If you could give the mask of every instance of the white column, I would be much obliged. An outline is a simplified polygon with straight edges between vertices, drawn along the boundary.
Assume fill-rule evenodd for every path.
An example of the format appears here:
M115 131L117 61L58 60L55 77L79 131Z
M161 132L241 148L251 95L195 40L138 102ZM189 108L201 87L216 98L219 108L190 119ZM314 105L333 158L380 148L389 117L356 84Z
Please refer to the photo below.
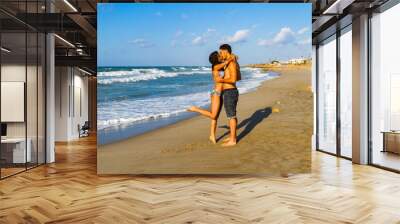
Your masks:
M365 14L353 19L352 30L353 31L352 38L352 65L353 63L352 70L353 75L352 84L352 93L353 97L352 102L352 159L354 163L361 164L367 164L368 160L368 15Z
M316 108L317 104L316 99L316 91L317 93L316 84L316 78L317 70L316 72L317 65L316 67L317 62L316 59L317 61L316 53L317 55L316 49L316 45L312 45L312 83L313 101L313 111L314 116L313 121L313 133L311 141L312 141L312 150L316 150L316 124L317 126L316 119Z
M55 43L54 34L50 33L46 35L46 163L50 163L55 162L55 146L54 142L55 128ZM46 1L46 12L54 12L54 6L51 1Z
M56 89L55 90L55 141L68 141L72 139L71 135L72 113L72 105L71 107L72 101L72 82L73 78L72 76L71 67L57 66L55 70L56 75L55 80Z
M46 39L46 48L47 46L46 59L47 64L46 71L46 130L46 163L51 163L55 161L55 146L54 142L55 128L55 43L53 34L47 34Z

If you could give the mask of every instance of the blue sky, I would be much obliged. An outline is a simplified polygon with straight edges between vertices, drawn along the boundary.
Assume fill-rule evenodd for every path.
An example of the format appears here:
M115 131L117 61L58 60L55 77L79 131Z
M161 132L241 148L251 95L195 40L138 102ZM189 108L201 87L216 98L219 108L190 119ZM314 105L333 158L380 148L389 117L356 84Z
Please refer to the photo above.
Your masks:
M230 43L234 53L238 54L240 64L260 63L275 59L285 60L291 58L304 56L309 57L311 53L311 4L287 3L278 4L252 3L223 4L209 3L205 4L193 3L189 4L175 3L168 4L146 3L139 4L135 3L98 3L98 66L161 66L184 65L209 65L208 56L212 51L217 50L221 43Z

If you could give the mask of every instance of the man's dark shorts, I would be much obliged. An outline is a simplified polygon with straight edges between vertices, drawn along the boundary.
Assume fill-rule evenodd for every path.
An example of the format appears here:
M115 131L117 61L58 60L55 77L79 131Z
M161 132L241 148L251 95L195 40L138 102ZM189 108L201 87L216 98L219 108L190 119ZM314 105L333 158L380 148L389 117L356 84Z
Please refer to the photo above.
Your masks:
M239 93L237 89L235 88L231 89L223 90L222 92L223 102L224 106L227 116L229 119L236 118L236 109L238 101Z

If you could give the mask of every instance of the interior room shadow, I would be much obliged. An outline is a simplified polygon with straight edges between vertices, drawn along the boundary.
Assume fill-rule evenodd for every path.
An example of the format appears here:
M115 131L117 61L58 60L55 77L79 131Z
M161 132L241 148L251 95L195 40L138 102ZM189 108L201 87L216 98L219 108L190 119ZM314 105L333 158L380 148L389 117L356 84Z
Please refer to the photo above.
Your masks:
M243 127L245 128L238 134L237 138L237 142L238 142L248 134L262 121L269 116L272 112L272 108L270 107L265 107L267 108L260 109L255 112L249 117L240 122L237 127L237 130L239 130ZM228 129L228 131L226 132L217 139L217 141L219 141L226 136L229 135L229 129L230 128L226 125L222 126L219 126L219 128L223 128Z

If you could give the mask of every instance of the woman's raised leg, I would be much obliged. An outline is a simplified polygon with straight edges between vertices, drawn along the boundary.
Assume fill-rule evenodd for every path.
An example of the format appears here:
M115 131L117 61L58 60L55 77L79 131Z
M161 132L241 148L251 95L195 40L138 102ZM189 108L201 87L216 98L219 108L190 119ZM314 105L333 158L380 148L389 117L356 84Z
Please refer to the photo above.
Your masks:
M222 98L218 95L215 94L211 96L211 111L205 110L195 106L190 107L187 111L196 112L211 119L215 119L218 117L220 108L220 98Z
M193 106L188 109L188 111L197 112L204 116L205 116L211 119L210 132L210 136L209 138L211 142L216 143L216 138L217 118L218 118L221 108L221 97L218 95L215 94L211 96L211 111L204 110L200 108L196 107Z

